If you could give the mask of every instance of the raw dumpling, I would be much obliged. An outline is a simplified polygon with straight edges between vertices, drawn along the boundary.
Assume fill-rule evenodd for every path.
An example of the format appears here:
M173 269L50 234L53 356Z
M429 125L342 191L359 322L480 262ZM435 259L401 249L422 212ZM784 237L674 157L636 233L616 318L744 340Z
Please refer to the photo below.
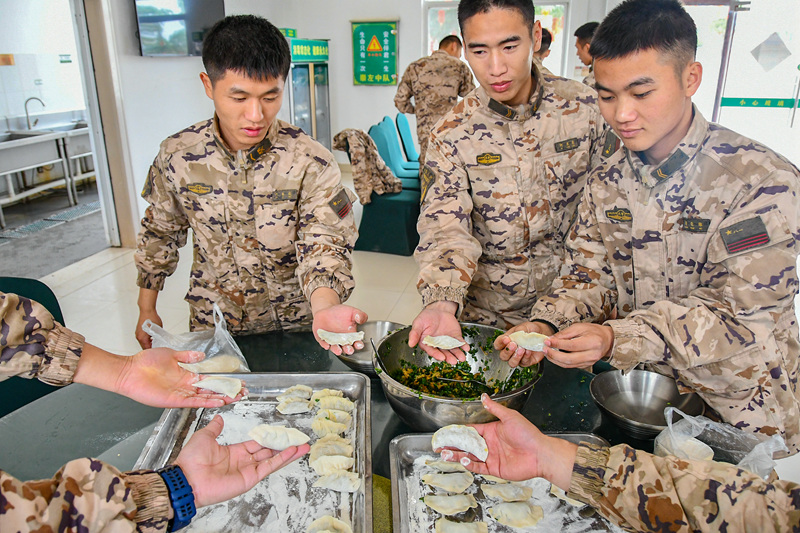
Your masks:
M318 475L327 475L339 470L348 470L352 468L355 462L353 458L341 455L324 455L309 463Z
M345 432L348 428L346 425L322 418L315 418L312 423L311 428L318 437L322 437L329 434L335 434L339 435Z
M439 488L451 493L462 493L472 484L474 479L472 474L468 472L460 472L456 473L441 473L422 475L422 482L428 485Z
M502 478L501 478L486 474L481 474L482 477L486 480L491 482L503 484L505 483L509 483L509 481Z
M501 499L506 502L516 502L525 501L531 498L533 491L531 487L510 483L508 484L497 484L493 485L487 484L481 484L481 488L485 496L489 498Z
M436 431L432 438L432 446L433 450L446 447L452 447L470 453L481 461L485 461L488 456L489 451L485 441L481 435L472 427L453 424L444 427Z
M349 413L353 412L354 408L354 403L350 400L346 398L333 396L325 396L316 401L316 405L321 409L334 409L348 412Z
M325 532L338 533L353 533L351 528L348 524L329 515L325 515L315 520L309 525L305 533L321 533Z
M277 401L282 402L288 400L292 398L296 398L307 399L311 397L313 390L309 387L305 385L295 385L287 389L280 395L276 397Z
M534 332L517 331L509 335L509 338L520 347L527 350L541 352L544 348L544 340L548 338L547 336Z
M554 484L551 484L551 488L550 490L551 494L575 507L582 507L586 505L586 504L578 500L568 497L564 491L559 487Z
M217 355L203 360L196 363L178 363L179 366L191 372L200 373L211 373L218 372L222 373L247 372L247 370L238 357L231 355Z
M234 398L238 395L242 388L242 381L235 378L214 376L204 378L193 384L194 387L201 388L229 396L230 398Z
M427 345L433 347L443 349L452 349L460 347L467 343L446 335L436 336L431 336L429 335L423 338L422 342Z
M313 409L313 403L306 399L300 398L289 398L278 403L277 410L282 414L295 414L307 412Z
M363 331L347 333L336 333L327 331L322 329L318 329L317 333L320 339L329 344L342 346L347 345L351 345L357 341L362 341L364 337L364 333Z
M533 526L543 518L543 511L540 506L532 505L526 502L515 502L513 503L503 503L489 509L489 515L502 524L512 527L522 528Z
M348 492L350 493L358 491L361 486L361 478L356 472L340 471L321 477L311 486L318 488L323 488L339 492Z
M350 427L352 420L352 416L348 412L336 409L320 409L315 416L316 419L324 419L331 420L338 423L344 424L348 428ZM309 402L310 406L314 402Z
M313 393L311 400L315 402L323 397L330 396L343 397L343 391L335 389L329 389L325 389L319 390Z
M456 522L449 520L446 518L439 518L435 524L435 533L488 533L488 526L486 522Z
M466 472L467 470L464 466L457 462L444 461L440 460L435 460L431 461L426 461L425 465L439 472Z
M283 426L271 426L266 424L262 424L252 429L248 434L253 439L263 446L274 450L281 451L292 446L298 446L309 441L310 437L304 433L294 428L290 428Z
M478 505L473 495L469 494L458 494L454 495L427 495L422 498L424 503L429 507L438 512L445 515L454 515L465 511L470 508L474 508Z
M311 447L309 461L314 462L318 457L329 455L337 455L351 457L353 453L353 447L350 443L349 439L342 438L337 434L328 434L317 440Z

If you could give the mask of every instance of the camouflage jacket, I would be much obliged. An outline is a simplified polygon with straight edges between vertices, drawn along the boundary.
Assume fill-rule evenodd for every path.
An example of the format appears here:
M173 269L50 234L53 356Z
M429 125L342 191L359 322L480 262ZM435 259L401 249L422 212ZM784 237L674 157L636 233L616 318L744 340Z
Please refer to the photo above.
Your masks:
M137 531L158 532L167 530L170 505L166 485L158 474L147 471L121 473L113 467L92 459L80 459L68 462L53 479L23 482L0 470L0 528L4 531L88 531L119 532ZM84 344L84 338L55 322L51 314L39 303L19 296L0 292L0 380L13 376L36 378L53 385L71 384Z
M582 83L583 83L593 88L595 87L595 76L592 68L590 68L589 74L583 78Z
M705 120L697 110L686 136L660 165L645 165L637 154L624 149L614 152L616 137L610 134L606 146L609 157L591 173L569 242L565 276L554 282L552 294L538 301L530 317L547 321L561 329L575 322L597 322L612 326L615 337L609 363L626 371L642 361L661 373L674 377L683 392L695 391L726 420L742 430L783 435L792 454L800 444L800 406L796 389L800 351L794 301L798 291L797 262L800 224L798 168L760 144ZM608 320L616 307L620 319Z
M413 62L407 67L399 84L394 100L396 108L404 113L415 114L417 123L417 135L420 148L420 163L424 163L429 136L434 126L456 103L459 96L464 97L475 88L471 72L467 64L442 50L437 50L431 55ZM414 104L410 103L413 96Z
M740 469L733 465L711 461L687 461L672 456L660 457L623 445L611 448L583 443L579 445L568 494L593 506L600 514L621 527L631 531L687 532L772 532L800 531L800 485L786 481L766 482L755 474Z
M559 275L564 253L563 245L580 199L587 173L596 162L595 150L605 126L596 104L596 92L580 83L553 76L543 76L534 68L537 88L528 104L511 109L489 98L482 88L476 89L443 118L432 133L428 159L421 172L423 202L418 223L420 242L415 254L421 272L418 287L425 305L441 300L453 301L463 308L462 319L504 328L525 321L536 298L546 293L553 279Z
M392 172L380 156L374 141L368 134L361 130L348 128L336 134L332 148L347 152L351 163L354 186L359 200L362 206L371 202L371 195L373 191L377 194L396 193L402 191L402 183Z
M142 196L150 203L144 216L135 259L139 273L138 286L161 291L166 277L174 272L178 261L178 249L185 244L189 227L194 233L194 257L187 300L191 307L190 329L214 328L212 304L217 301L232 333L255 333L310 325L311 313L308 299L317 287L331 287L344 302L354 287L351 271L351 253L357 234L352 211L353 194L342 187L338 167L331 153L299 129L276 118L262 142L246 152L231 153L219 137L215 119L196 124L164 140L150 171Z

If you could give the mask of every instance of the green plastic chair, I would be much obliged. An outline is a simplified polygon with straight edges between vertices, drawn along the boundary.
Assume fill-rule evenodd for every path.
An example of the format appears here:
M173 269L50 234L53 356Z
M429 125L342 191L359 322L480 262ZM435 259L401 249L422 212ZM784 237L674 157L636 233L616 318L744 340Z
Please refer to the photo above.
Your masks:
M419 162L420 155L416 148L413 134L410 128L409 121L404 113L398 113L396 116L396 124L402 143L403 149L408 160Z
M36 379L29 379L18 377L12 377L0 382L0 418L5 415L35 400L59 389L60 388L48 385ZM13 293L36 301L41 304L53 315L54 319L63 325L64 321L62 312L55 295L47 285L35 279L12 277L0 277L0 291L7 293Z

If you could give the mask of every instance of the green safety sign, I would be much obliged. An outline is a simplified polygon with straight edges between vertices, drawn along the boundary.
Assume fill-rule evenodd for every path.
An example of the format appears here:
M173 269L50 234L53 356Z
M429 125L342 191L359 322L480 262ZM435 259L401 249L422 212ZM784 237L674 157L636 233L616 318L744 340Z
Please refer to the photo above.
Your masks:
M381 21L379 22L352 22L353 55L354 75L353 80L355 85L395 85L397 81L397 21Z
M721 107L757 107L780 108L792 108L799 102L792 98L737 98L723 97L721 100Z
M311 62L327 62L329 57L329 48L328 41L322 40L298 39L294 38L289 40L291 53L291 58L293 63Z

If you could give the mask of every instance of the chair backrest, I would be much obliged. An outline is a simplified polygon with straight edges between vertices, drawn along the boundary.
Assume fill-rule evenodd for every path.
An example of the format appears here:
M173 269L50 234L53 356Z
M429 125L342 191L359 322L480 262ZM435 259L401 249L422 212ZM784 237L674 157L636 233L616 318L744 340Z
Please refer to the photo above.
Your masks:
M12 377L0 383L0 417L58 389L35 379L29 379L18 377ZM0 277L0 292L13 293L34 300L42 305L53 315L54 319L63 325L64 321L62 312L55 295L47 285L35 279L12 277Z
M396 116L396 124L405 154L409 161L419 161L420 154L418 152L416 148L413 134L411 130L409 122L405 114L399 112Z
M399 178L419 178L419 168L411 170L402 164L399 147L396 140L392 141L384 122L369 127L368 133L375 142L379 154L395 176ZM394 150L391 148L394 141Z
M404 153L401 147L401 141L395 124L390 117L385 116L380 124L386 133L389 141L389 149L394 160L398 161L404 168L411 170L419 170L419 161L407 161Z

